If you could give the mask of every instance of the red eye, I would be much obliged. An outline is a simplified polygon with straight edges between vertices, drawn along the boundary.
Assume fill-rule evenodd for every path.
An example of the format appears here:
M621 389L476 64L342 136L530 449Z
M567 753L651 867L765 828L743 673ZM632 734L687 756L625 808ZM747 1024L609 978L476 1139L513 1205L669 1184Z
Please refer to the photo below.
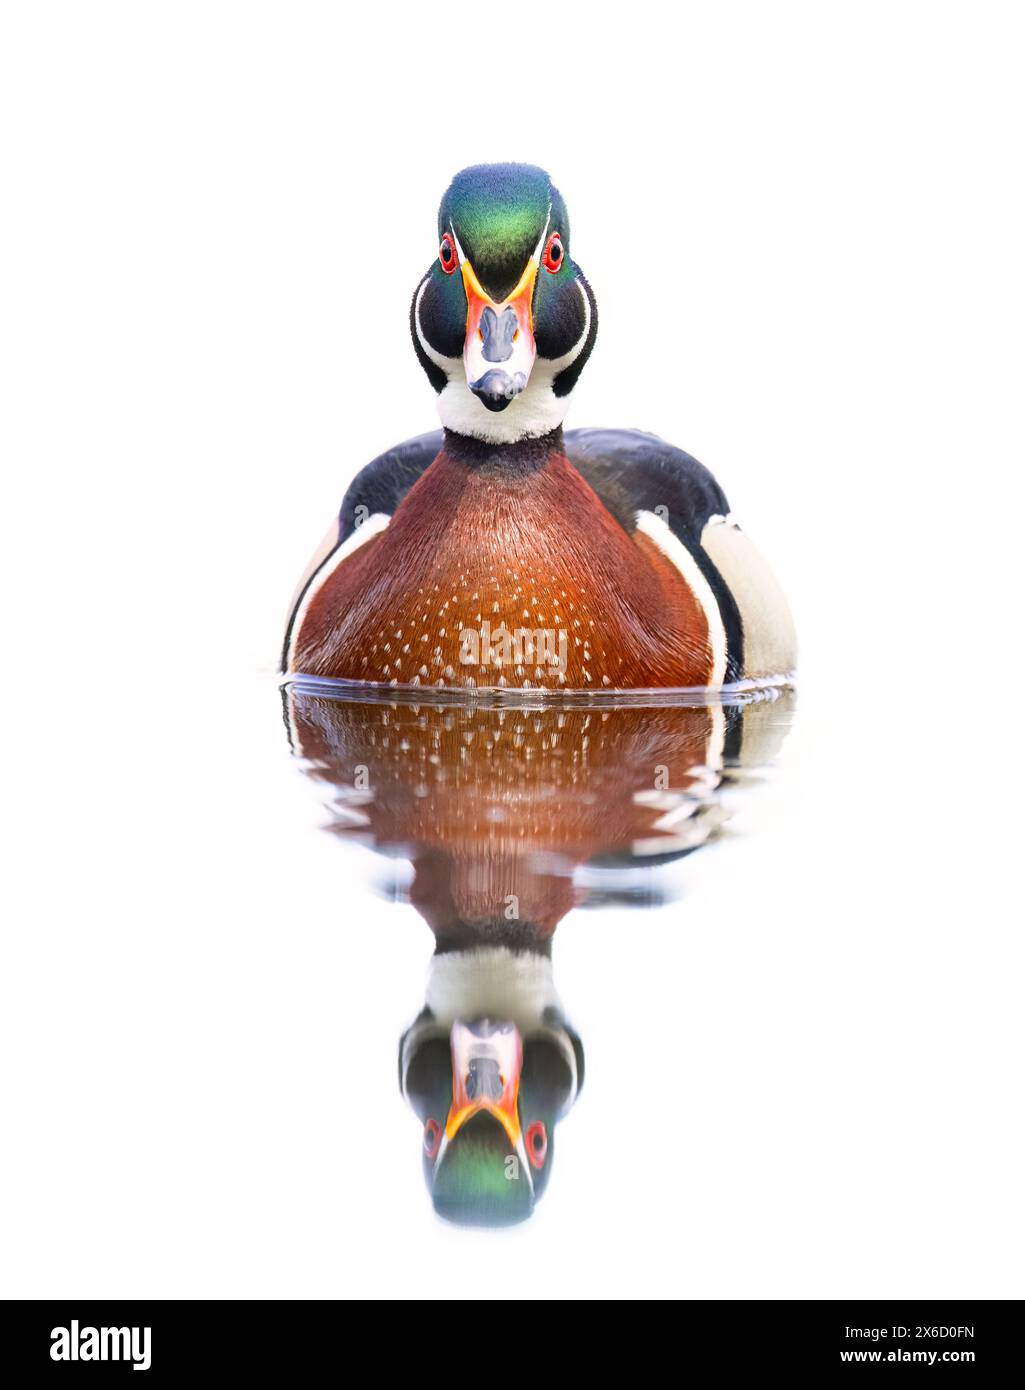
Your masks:
M444 271L448 274L452 274L457 267L458 260L453 238L446 232L442 238L439 253L439 260Z
M436 1119L430 1118L425 1123L423 1134L423 1140L425 1152L428 1158L432 1160L436 1157L440 1145L441 1135L441 1129Z
M536 1169L540 1169L544 1164L547 1152L547 1135L544 1123L536 1121L527 1128L525 1139L525 1145L528 1158L532 1166Z
M558 233L552 233L546 244L542 258L542 263L550 273L557 273L562 266L564 255L561 239Z

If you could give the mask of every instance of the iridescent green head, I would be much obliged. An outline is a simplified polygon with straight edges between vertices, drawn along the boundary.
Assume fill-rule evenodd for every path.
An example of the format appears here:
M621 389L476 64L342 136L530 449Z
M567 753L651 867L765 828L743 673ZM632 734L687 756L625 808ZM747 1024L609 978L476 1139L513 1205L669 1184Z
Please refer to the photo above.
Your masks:
M414 346L436 392L442 423L456 432L498 443L546 434L563 422L571 392L592 349L597 329L597 311L591 288L570 255L570 228L564 201L545 171L528 164L476 165L457 174L441 201L438 222L439 251L414 294L411 316Z
M556 1126L574 1103L583 1080L583 1047L559 1007L547 1008L522 1029L513 1020L485 1017L449 1020L427 1007L402 1037L399 1068L401 1089L422 1123L423 1167L437 1213L456 1224L498 1226L516 1223L530 1216L546 1187L552 1167ZM470 959L470 978L474 977L481 958Z

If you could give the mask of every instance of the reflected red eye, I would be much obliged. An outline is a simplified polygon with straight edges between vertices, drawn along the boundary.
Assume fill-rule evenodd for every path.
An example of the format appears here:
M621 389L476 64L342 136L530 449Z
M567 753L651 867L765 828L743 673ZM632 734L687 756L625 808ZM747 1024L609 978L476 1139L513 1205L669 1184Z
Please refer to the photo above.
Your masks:
M549 272L554 274L560 269L564 258L564 253L559 233L552 233L546 244L542 258L542 263Z
M428 1158L432 1160L436 1157L440 1144L442 1131L437 1121L430 1117L425 1124L423 1134L423 1140L425 1152Z
M536 1121L527 1128L525 1139L525 1145L528 1158L532 1166L536 1169L540 1169L544 1164L547 1152L547 1135L544 1123Z
M439 253L439 258L442 268L447 274L451 274L455 271L458 261L453 238L446 232L442 238Z

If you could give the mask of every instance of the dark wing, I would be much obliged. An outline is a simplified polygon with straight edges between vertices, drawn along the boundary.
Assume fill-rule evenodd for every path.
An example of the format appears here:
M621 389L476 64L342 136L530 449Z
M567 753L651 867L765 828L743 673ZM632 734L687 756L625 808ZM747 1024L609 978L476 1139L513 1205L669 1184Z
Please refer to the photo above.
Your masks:
M608 509L633 532L637 512L661 506L668 509L668 523L676 536L700 544L701 533L711 516L727 516L730 508L724 493L708 469L689 454L648 433L634 430L582 429L569 431L565 436L566 454L602 499Z
M285 673L289 668L289 656L297 618L304 601L325 574L341 548L363 522L376 515L391 517L405 496L434 460L442 446L443 433L439 430L407 440L375 458L358 473L346 492L337 518L307 567L294 596L284 640L280 669Z
M442 447L443 431L437 430L405 441L375 458L360 471L346 492L339 514L339 540L344 543L362 521L375 514L393 515L400 502L433 461ZM357 508L367 508L364 513Z
M565 434L566 454L607 508L631 536L636 529L637 514L643 510L658 514L692 555L716 598L725 628L727 643L727 681L739 680L744 672L743 627L740 612L728 585L702 544L702 534L711 517L726 517L730 510L725 494L708 469L690 455L652 435L636 430L578 429Z

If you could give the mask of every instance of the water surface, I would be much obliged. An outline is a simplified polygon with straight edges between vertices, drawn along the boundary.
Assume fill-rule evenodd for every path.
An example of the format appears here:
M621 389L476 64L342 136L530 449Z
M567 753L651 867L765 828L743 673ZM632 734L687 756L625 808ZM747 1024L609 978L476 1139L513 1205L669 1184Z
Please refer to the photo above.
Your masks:
M795 693L787 687L745 688L710 697L707 692L636 692L630 697L545 697L539 692L455 700L450 692L382 692L343 683L301 681L282 690L291 749L308 776L321 784L330 810L330 829L344 842L368 847L392 866L390 893L411 903L434 935L435 948L421 1006L398 1043L400 1090L421 1124L421 1164L437 1212L461 1224L504 1225L530 1216L553 1170L557 1127L566 1122L584 1084L586 1050L555 978L553 942L558 927L571 912L610 905L660 907L680 893L688 857L725 834L737 792L746 796L782 746L792 717ZM647 1048L669 1049L653 1018Z

